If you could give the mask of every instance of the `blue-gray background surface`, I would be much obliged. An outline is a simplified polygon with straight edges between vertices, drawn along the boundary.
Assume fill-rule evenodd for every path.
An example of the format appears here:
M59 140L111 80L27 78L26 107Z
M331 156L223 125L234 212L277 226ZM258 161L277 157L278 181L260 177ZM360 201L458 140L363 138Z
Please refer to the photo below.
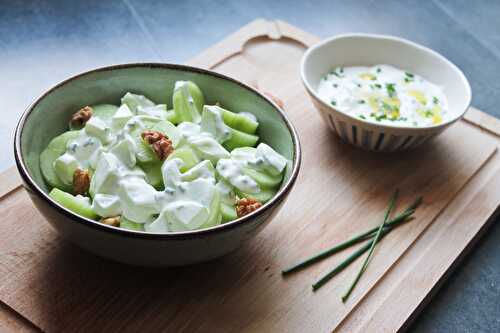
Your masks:
M255 18L281 19L319 36L324 37L343 32L368 32L392 34L407 38L435 49L459 66L470 80L473 91L473 105L495 116L500 116L498 105L500 88L500 1L443 1L307 1L255 0L247 2L239 1L150 1L134 0L112 1L99 0L77 1L0 1L0 151L0 171L13 164L11 140L16 120L30 101L49 86L71 75L93 67L118 63L152 61L183 62ZM500 247L500 229L495 222L489 231L416 320L410 331L421 332L500 332L500 259L498 255Z

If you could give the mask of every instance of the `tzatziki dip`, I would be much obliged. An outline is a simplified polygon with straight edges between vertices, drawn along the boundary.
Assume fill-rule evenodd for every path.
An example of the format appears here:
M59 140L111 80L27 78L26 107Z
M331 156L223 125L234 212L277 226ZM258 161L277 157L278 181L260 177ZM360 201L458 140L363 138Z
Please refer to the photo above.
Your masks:
M419 75L388 65L377 65L370 67L357 66L347 67L336 67L322 78L318 87L318 96L339 111L367 121L395 126L426 127L440 124L449 120L451 115L448 109L448 102L442 88L428 81Z

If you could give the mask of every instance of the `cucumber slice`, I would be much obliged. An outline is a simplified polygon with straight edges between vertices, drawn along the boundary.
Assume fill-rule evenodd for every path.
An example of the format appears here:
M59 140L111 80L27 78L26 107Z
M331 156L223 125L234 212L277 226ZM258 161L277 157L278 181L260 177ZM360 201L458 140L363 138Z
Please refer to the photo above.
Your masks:
M58 188L65 191L70 192L72 191L72 186L65 184L60 180L55 171L54 166L54 162L57 158L61 156L61 154L48 147L40 154L40 167L43 177L50 187L54 188Z
M236 113L223 109L222 117L223 116L224 123L234 129L250 134L255 134L258 126L257 122L243 115Z
M200 229L205 228L206 228L217 225L221 223L221 213L220 209L221 205L220 199L220 195L216 190L214 193L214 199L213 197L212 202L210 205L210 214L206 222L201 226L200 225Z
M264 203L268 201L275 195L277 191L273 189L264 189L263 187L259 193L254 193L248 194L250 193L245 193L236 188L235 187L235 192L239 197L252 198L256 199L262 203Z
M163 190L164 186L161 169L162 163L163 162L153 162L151 163L142 163L139 165L145 173L147 182L158 190Z
M278 186L282 181L283 177L283 174L279 174L275 176L271 175L267 173L250 168L247 167L243 169L244 173L249 176L257 182L261 188L274 188Z
M80 135L80 131L67 131L54 138L49 144L48 147L61 154L63 154L66 150L67 145L68 141L74 139Z
M176 148L181 140L182 137L180 131L171 122L164 120L155 124L151 129L151 130L160 132L167 136L172 142L173 147Z
M118 109L118 107L114 105L106 104L99 104L101 105L96 105L92 106L91 105L93 117L94 116L99 118L108 124L110 124L113 116L116 112Z
M140 223L136 223L129 220L122 216L120 218L120 228L131 230L140 231L144 231L144 225Z
M237 215L235 207L231 205L225 203L221 203L221 208L220 206L222 218L222 223L224 223L237 219Z
M40 155L40 167L43 177L50 187L57 188L68 192L72 192L72 186L67 185L62 182L57 175L54 168L54 164L55 160L65 153L67 144L70 140L74 139L80 134L79 131L69 131L65 132L53 139Z
M241 147L254 147L257 143L259 139L259 137L255 135L246 133L235 129L232 129L232 133L230 138L226 141L223 144L224 147L230 151L236 148Z
M173 103L176 119L179 123L187 121L199 123L200 117L204 103L204 98L203 94L197 85L190 81L177 81L175 85L173 96Z
M200 159L199 159L191 148L187 146L174 150L174 152L166 159L169 160L176 158L180 158L184 163L180 170L183 173L187 171L194 166L200 162Z
M53 188L49 194L50 197L58 203L75 213L91 219L97 219L98 215L92 210L89 198L79 196L81 197L74 196L57 188Z
M168 122L169 121L174 124L178 124L180 122L177 119L175 111L173 109L171 110L167 110L165 118Z

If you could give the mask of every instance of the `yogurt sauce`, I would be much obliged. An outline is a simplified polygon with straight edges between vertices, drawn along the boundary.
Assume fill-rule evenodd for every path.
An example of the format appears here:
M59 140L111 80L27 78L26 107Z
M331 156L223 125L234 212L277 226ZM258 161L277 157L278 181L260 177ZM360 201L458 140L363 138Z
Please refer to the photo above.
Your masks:
M279 173L285 168L287 160L263 142L256 148L249 148L245 156L233 156L222 146L223 142L231 137L231 132L222 119L222 110L217 106L206 106L199 123L185 122L178 125L179 139L176 148L190 146L202 161L183 174L180 170L184 162L178 158L167 160L162 165L162 175L165 186L164 191L158 191L146 181L146 174L137 164L136 156L139 151L137 144L133 139L134 131L146 129L147 123L161 120L153 110L158 107L144 96L127 93L122 101L122 105L111 119L106 120L93 116L86 124L77 138L68 142L66 153L59 157L54 165L61 179L68 184L71 184L73 172L78 168L93 170L89 192L93 198L92 207L99 216L106 217L121 215L134 222L144 224L144 230L151 232L169 232L193 230L221 223L221 215L217 216L213 213L220 200L227 201L234 197L233 186L247 193L258 193L260 189L258 184L243 172L243 167L254 165ZM217 182L214 165L222 178Z
M318 87L318 94L320 98L340 111L367 121L395 126L423 127L437 125L447 121L452 117L448 109L448 102L441 88L415 74L387 65L378 65L371 67L354 66L350 67L336 67L322 78Z

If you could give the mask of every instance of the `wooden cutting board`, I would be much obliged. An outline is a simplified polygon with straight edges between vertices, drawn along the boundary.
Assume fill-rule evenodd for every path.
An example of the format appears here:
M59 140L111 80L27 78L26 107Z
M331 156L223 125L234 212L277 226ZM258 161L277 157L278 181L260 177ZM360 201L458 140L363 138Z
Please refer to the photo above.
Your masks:
M275 95L285 103L285 110L298 130L303 149L303 164L298 181L282 211L260 235L235 253L218 260L190 267L170 269L135 268L107 261L83 252L60 238L37 212L21 187L15 170L11 169L0 175L0 233L3 237L0 246L0 328L29 331L38 329L49 332L85 331L260 332L326 332L334 330L349 332L395 331L405 328L453 266L494 216L500 201L500 158L496 151L499 144L500 122L471 107L465 118L433 141L417 150L390 155L365 152L342 143L329 131L313 108L300 82L297 65L306 47L317 42L318 38L280 21L256 20L197 56L188 64L208 68L229 75ZM278 272L287 265L380 223L382 212L395 185L401 188L400 210L421 193L426 198L415 220L387 236L378 248L369 268L346 304L339 300L362 263L358 261L314 294L310 285L349 254L349 250L285 279Z

